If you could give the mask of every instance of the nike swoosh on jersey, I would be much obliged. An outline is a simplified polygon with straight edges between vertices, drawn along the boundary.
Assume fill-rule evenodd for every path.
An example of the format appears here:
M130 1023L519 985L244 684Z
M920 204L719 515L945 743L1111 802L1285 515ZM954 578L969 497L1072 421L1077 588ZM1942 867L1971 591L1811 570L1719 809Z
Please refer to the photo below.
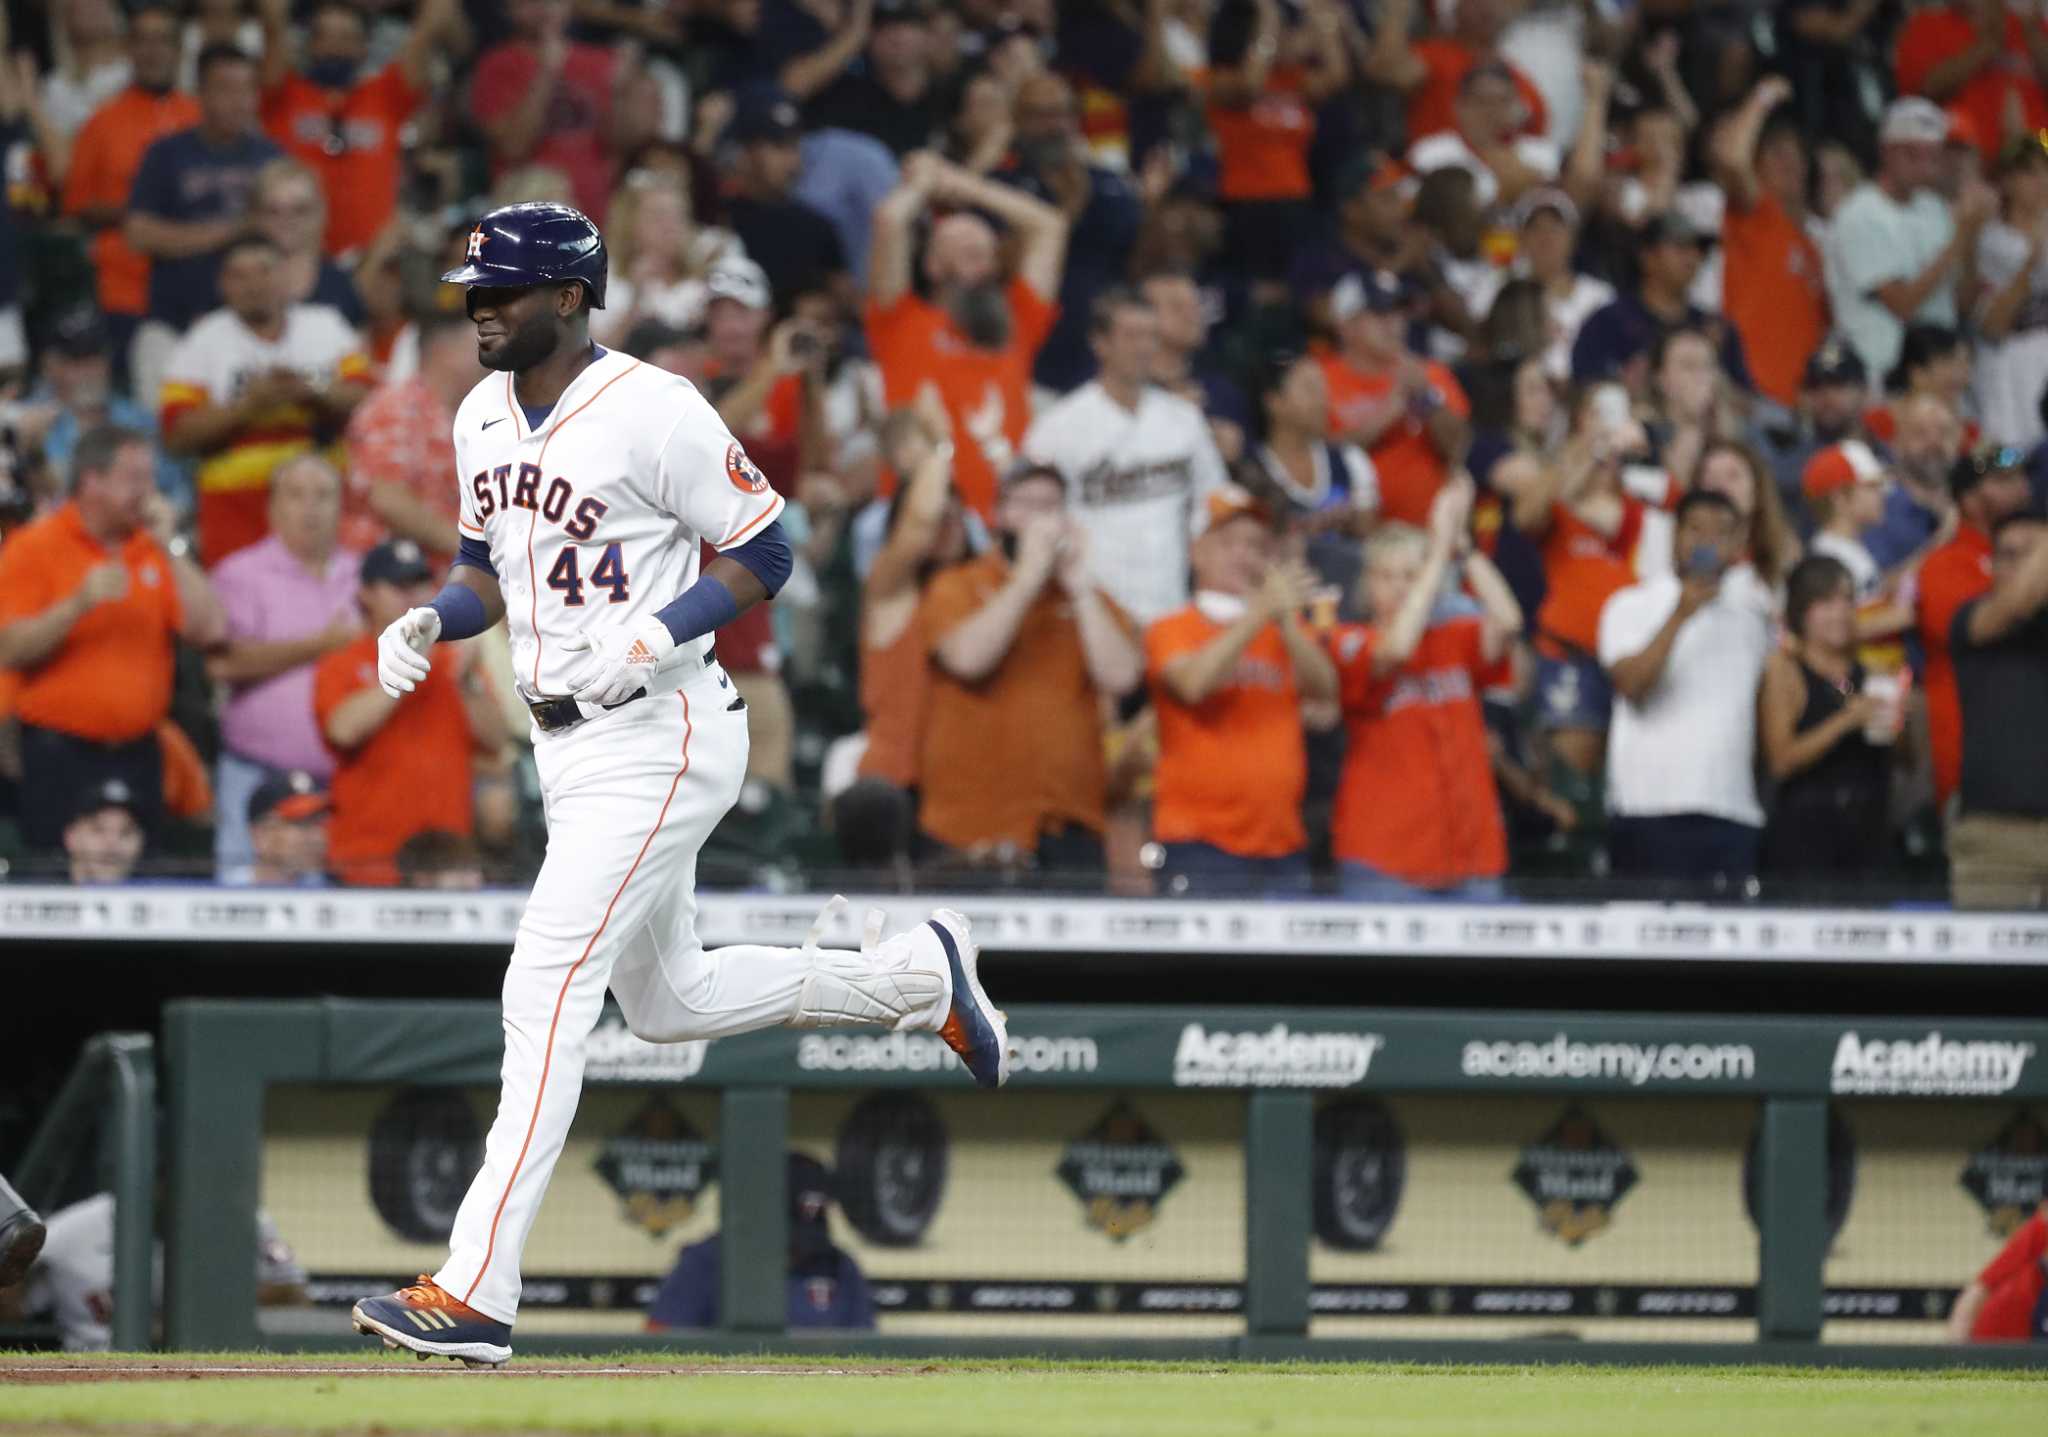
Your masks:
M504 422L503 417L499 417L501 418L485 421L481 424L480 429L486 431L496 423Z

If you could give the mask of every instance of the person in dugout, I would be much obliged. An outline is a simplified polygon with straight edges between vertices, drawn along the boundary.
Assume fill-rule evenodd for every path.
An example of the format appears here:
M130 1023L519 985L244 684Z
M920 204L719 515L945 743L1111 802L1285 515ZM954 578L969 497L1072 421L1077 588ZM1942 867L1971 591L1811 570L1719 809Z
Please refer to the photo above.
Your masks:
M2032 1215L2016 1228L2000 1251L1961 1293L1948 1316L1948 1334L1950 1341L1976 1343L2048 1340L2048 1198L2043 1198Z
M867 1280L855 1260L831 1241L827 1217L832 1200L832 1175L819 1161L794 1151L788 1155L789 1240L786 1288L788 1326L792 1329L872 1329L875 1325L874 1305ZM647 1328L651 1331L718 1326L720 1309L720 1235L717 1231L682 1249L647 1311Z

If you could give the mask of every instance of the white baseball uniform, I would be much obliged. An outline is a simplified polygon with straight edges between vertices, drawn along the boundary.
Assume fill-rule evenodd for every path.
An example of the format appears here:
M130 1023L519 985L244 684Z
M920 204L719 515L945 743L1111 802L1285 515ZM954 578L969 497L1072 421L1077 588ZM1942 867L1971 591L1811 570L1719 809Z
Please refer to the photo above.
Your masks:
M585 722L559 733L535 732L535 752L549 832L547 853L522 919L503 989L505 1045L501 1098L480 1171L460 1208L438 1285L492 1319L512 1323L520 1296L519 1259L578 1103L586 1043L610 987L632 1032L652 1042L706 1039L782 1024L878 1023L899 1028L939 1028L953 997L944 956L915 931L860 953L743 945L706 953L694 935L694 873L698 850L737 797L747 763L747 716L706 637L678 646L639 699L608 711L584 706ZM605 352L578 374L537 429L515 401L511 374L489 374L460 405L454 424L464 537L487 541L505 599L515 682L527 700L568 695L592 656L563 649L572 636L645 623L698 579L700 538L727 549L762 531L784 506L705 399L688 382L619 353Z
M1203 513L1208 494L1229 481L1202 410L1185 399L1154 386L1145 387L1135 410L1123 408L1097 381L1089 381L1039 414L1024 437L1026 459L1058 468L1069 483L1069 510L1086 521L1091 577L1140 623L1148 623L1186 605L1189 591L1188 541L1194 516Z

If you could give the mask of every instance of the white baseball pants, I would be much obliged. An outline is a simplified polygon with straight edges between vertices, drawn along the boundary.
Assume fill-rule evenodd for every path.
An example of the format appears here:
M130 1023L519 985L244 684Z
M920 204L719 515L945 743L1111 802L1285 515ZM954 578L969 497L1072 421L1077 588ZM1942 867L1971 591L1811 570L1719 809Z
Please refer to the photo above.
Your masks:
M484 1162L457 1214L448 1261L434 1277L441 1288L495 1320L513 1322L520 1297L520 1257L578 1105L587 1043L610 987L632 1032L650 1042L708 1039L774 1026L876 1023L899 1028L937 1028L951 1005L951 986L943 953L922 927L860 953L747 945L705 952L694 933L696 854L738 795L748 760L747 718L726 675L714 664L683 683L555 735L538 735L534 749L548 822L548 849L523 917L503 987L504 1055L500 1105L486 1142Z

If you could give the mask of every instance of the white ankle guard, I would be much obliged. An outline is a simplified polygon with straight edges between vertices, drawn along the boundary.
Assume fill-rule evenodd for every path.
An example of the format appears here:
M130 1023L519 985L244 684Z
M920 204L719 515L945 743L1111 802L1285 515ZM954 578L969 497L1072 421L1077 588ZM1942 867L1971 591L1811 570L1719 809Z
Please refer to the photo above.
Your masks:
M828 916L845 900L836 898L826 909L802 950L810 961L810 971L803 984L792 1026L807 1028L875 1024L898 1030L934 1028L950 1006L952 995L949 965L937 940L923 925L887 941L878 941L882 914L869 913L860 953L817 948L816 939Z

